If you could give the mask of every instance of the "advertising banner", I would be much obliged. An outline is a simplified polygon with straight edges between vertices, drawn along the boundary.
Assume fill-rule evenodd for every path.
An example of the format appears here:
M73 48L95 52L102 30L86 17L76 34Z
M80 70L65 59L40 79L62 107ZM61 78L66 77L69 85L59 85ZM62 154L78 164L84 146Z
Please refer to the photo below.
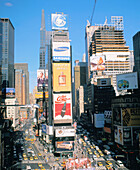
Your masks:
M43 100L43 92L35 92L35 98L37 99L41 99L42 98ZM45 92L45 98L48 98L48 92Z
M112 111L110 110L105 110L104 112L104 116L105 124L111 124L112 115Z
M46 133L47 130L46 125L47 124L42 124L42 133Z
M121 108L113 108L113 119L114 125L122 125L122 115Z
M140 108L122 108L123 123L123 126L140 126Z
M70 61L70 42L53 42L53 44L52 49L53 47L52 51L53 61Z
M37 87L42 86L43 86L44 82L46 87L47 85L48 87L48 70L45 70L45 76L44 73L44 69L41 69L37 70Z
M57 92L70 91L71 91L71 67L70 63L53 63L53 91Z
M123 145L123 127L119 126L114 126L114 132L115 142L119 144Z
M2 94L5 95L6 93L6 98L14 98L15 96L15 88L3 88L2 90Z
M94 120L95 126L96 128L100 128L104 127L104 114L94 114Z
M65 151L73 151L74 149L74 141L58 141L54 144L56 144L56 151L60 152Z
M62 94L54 94L53 96L54 110L53 108L54 112L54 116L53 114L54 119L54 123L71 123L72 121L72 106L71 93L66 93Z
M51 20L52 26L52 30L68 30L68 18L66 14L51 14Z
M132 72L134 73L119 74L116 76L117 84L117 90L119 91L120 90L133 89L137 89L138 87L138 83L137 72Z
M75 136L75 129L73 128L69 129L71 128L67 129L56 129L55 132L55 136L58 137L67 137L65 136L69 137L72 136L70 137Z
M123 139L124 145L130 145L131 143L132 138L131 135L131 127L124 127L123 130Z
M105 70L105 57L103 56L94 56L96 55L90 57L90 63L91 71L104 70Z

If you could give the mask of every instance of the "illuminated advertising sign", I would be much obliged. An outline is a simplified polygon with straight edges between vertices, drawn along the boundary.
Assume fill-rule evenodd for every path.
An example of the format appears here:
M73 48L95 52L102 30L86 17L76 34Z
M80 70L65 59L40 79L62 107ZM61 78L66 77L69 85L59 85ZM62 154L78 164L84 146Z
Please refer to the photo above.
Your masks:
M121 108L114 108L113 111L113 121L115 125L122 125L122 115Z
M123 145L123 127L119 126L114 126L114 132L115 142L119 144Z
M43 100L43 92L35 92L35 98L37 99L41 99L42 98ZM45 92L45 98L48 98L48 92Z
M14 98L15 96L15 88L3 88L2 90L2 94L5 95L6 93L6 98Z
M140 126L140 108L122 108L122 112L123 122L123 126Z
M56 143L55 141L56 151L60 152L65 151L73 151L74 149L74 141L57 141Z
M72 121L72 106L71 93L66 93L62 94L55 94L53 95L54 111L54 116L53 114L54 119L54 123L71 123Z
M47 131L46 125L44 124L42 124L42 133L46 133Z
M131 143L131 138L132 140L131 133L131 127L126 127L124 128L123 129L123 139L124 145L128 144L129 146Z
M67 15L63 14L51 14L52 29L53 30L68 30L68 19Z
M45 76L44 73L44 69L41 69L37 70L37 87L42 86L43 86L44 82L46 87L47 85L48 87L48 70L45 70ZM45 78L45 82L44 80Z
M73 128L69 129L71 128L67 129L56 129L55 132L55 136L58 137L65 137L68 136L66 137L75 136L75 129Z
M105 124L108 123L106 124L111 124L112 115L112 111L108 110L106 110L104 112L104 116Z
M105 70L105 57L103 56L91 56L90 59L90 63L91 71L104 70Z
M138 87L138 83L137 72L132 72L134 73L120 74L116 76L117 82L117 90L119 91L120 90L133 89L137 89Z
M67 91L71 91L71 67L70 63L53 63L53 91L58 92Z
M104 114L94 114L94 123L96 128L100 128L104 127Z
M53 51L52 49L53 57L53 61L70 61L70 42L53 42Z

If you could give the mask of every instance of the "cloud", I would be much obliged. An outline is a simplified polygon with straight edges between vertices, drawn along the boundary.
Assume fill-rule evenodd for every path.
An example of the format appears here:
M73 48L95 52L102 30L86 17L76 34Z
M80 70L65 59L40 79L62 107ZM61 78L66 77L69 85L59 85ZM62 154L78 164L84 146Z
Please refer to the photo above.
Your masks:
M9 2L5 3L5 5L9 7L13 6L13 4Z

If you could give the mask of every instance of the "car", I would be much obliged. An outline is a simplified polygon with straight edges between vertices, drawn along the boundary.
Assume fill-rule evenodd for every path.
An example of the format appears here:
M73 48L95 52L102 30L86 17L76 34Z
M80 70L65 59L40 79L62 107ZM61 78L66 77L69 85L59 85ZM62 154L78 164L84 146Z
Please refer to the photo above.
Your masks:
M41 167L42 167L42 163L38 163L38 166Z
M33 160L33 157L30 157L30 160Z
M39 168L42 170L45 170L44 166L43 166Z
M96 163L99 165L97 166L103 166L103 163L101 162Z
M122 167L123 166L125 165L121 162L123 161L117 160L117 162L116 162L118 166Z
M26 155L27 154L23 153L23 157L26 157Z
M112 166L111 168L110 165L105 165L106 169L109 170L113 170Z
M39 158L36 156L34 156L34 159L37 160Z
M35 153L32 153L33 158L35 155Z
M106 161L106 162L108 165L112 165L112 164L110 161Z
M28 160L28 158L26 157L24 157L24 160Z
M27 148L32 149L32 147L30 146Z
M42 156L41 153L38 153L38 156Z

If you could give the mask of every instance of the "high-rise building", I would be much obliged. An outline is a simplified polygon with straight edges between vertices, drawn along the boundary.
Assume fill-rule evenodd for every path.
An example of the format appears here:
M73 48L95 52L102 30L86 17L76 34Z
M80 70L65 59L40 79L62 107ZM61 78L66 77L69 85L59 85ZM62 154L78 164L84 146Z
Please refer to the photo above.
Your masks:
M28 64L26 63L15 63L14 67L15 69L15 86L16 96L20 104L20 102L23 104L29 104L29 79Z
M121 17L112 17L111 20L111 24L107 24L107 20L103 25L96 25L94 29L93 34L90 41L89 53L90 57L90 71L96 73L94 72L99 73L100 71L104 74L113 76L113 85L116 91L116 74L124 74L122 73L133 72L130 68L130 53L128 45L127 47L126 45L123 34L123 18ZM121 22L121 24L118 23Z
M10 20L11 19L5 18L0 18L0 57L1 65L2 79L2 83L4 88L6 87L10 87L14 88L14 28Z

